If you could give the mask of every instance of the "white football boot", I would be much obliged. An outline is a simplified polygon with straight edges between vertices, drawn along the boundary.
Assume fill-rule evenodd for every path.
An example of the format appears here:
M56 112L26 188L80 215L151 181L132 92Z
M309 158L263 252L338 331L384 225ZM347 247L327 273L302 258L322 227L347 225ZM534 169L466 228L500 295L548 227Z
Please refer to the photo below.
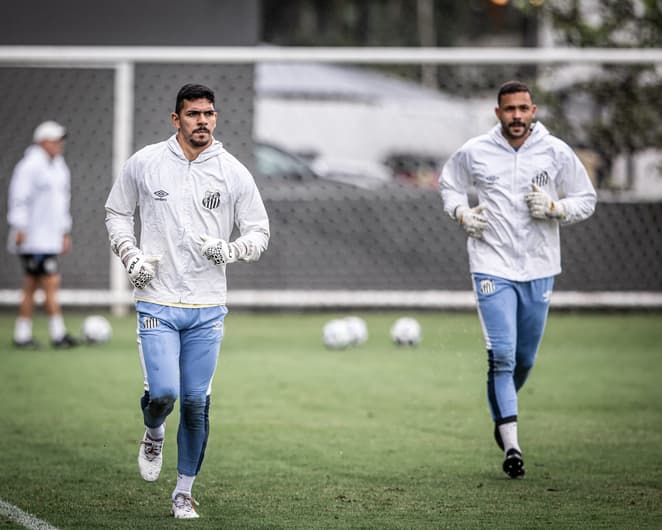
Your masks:
M145 433L141 442L138 456L138 460L140 475L145 481L152 482L158 480L162 465L162 451L164 440L153 440Z
M200 517L193 505L198 505L197 501L191 497L181 493L177 493L172 501L172 508L171 512L175 519L192 519Z

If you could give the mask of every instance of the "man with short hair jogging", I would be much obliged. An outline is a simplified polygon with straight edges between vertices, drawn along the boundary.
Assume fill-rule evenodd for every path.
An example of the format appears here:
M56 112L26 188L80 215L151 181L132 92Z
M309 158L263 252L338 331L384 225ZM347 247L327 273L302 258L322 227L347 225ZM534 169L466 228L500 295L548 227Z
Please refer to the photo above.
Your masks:
M569 146L549 133L542 123L534 123L536 111L529 88L523 83L511 80L500 88L495 113L499 123L486 134L469 140L444 165L440 179L440 190L446 212L463 227L468 236L467 247L478 312L488 355L487 397L494 425L495 440L504 453L503 471L512 478L522 477L526 471L518 436L518 392L525 383L534 364L546 322L555 275L561 272L559 227L586 219L594 213L596 194L584 167ZM478 205L469 206L468 191L473 187L477 191Z
M161 470L166 419L180 398L180 418L178 432L177 481L171 497L171 513L177 519L198 518L191 490L204 458L209 432L209 414L211 387L223 335L226 297L226 265L256 261L267 247L270 234L267 214L258 189L250 172L212 136L217 122L214 93L206 86L189 84L180 88L171 120L177 132L167 140L141 149L127 161L106 202L106 223L113 252L120 258L135 289L139 351L144 377L144 394L141 400L145 429L138 456L140 475L147 481L157 481ZM134 212L138 205L140 209L141 228L140 247L134 234ZM229 242L234 226L239 230L239 238Z

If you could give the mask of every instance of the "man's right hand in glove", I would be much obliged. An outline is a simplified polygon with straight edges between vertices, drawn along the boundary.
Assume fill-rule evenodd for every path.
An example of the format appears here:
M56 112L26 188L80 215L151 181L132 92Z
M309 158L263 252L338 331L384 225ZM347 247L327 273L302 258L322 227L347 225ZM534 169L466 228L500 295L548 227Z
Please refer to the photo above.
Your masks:
M151 282L155 275L156 264L160 261L161 256L145 256L141 250L127 240L119 245L117 249L113 249L120 259L125 267L131 284L136 288L143 289Z
M482 239L484 230L486 229L488 225L486 216L484 212L486 209L485 205L480 204L473 208L466 206L458 206L455 212L455 217L469 236L478 239Z
M162 257L158 256L145 256L138 248L138 253L131 258L125 265L130 281L137 289L143 289L151 282L155 275L155 267Z

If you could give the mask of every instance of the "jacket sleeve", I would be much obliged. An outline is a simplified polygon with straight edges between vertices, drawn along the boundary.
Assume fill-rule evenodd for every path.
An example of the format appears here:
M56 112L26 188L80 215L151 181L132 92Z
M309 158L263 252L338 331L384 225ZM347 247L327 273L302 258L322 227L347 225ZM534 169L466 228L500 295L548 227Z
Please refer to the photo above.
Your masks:
M566 214L561 223L565 225L575 223L586 219L592 215L596 207L597 195L585 168L577 156L569 146L564 146L562 157L563 164L561 170L557 192L561 203L565 209Z
M30 201L32 186L32 180L33 172L29 164L19 163L16 167L13 173L9 188L7 221L10 227L15 230L24 231L28 226L29 221Z
M125 165L119 177L113 184L105 205L105 222L113 252L117 254L120 243L128 241L135 246L136 240L134 224L134 215L138 198L137 186L134 176L136 169L135 159L131 158Z
M239 168L239 177L238 182L239 190L235 207L235 223L239 231L240 235L235 241L247 243L249 248L253 249L251 257L248 261L256 261L267 248L270 237L270 227L267 212L257 186L251 174L242 164Z
M71 174L69 168L62 158L62 162L64 166L65 174L65 187L63 195L63 231L68 234L71 234L73 222L71 212Z
M454 153L443 166L439 179L439 187L444 209L451 218L455 219L455 211L460 206L468 206L468 190L471 185L471 177L468 168L468 153L462 149Z

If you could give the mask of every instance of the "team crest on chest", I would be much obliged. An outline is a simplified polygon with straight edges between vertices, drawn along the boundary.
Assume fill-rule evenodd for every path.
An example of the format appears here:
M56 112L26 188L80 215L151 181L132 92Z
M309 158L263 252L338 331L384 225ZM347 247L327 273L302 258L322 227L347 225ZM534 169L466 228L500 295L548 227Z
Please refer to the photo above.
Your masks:
M533 177L532 182L534 184L535 184L540 187L543 187L547 185L549 181L549 175L547 171L544 170L539 172Z
M202 204L205 208L210 209L214 209L220 207L221 197L221 193L218 191L206 191L203 199L202 200Z

